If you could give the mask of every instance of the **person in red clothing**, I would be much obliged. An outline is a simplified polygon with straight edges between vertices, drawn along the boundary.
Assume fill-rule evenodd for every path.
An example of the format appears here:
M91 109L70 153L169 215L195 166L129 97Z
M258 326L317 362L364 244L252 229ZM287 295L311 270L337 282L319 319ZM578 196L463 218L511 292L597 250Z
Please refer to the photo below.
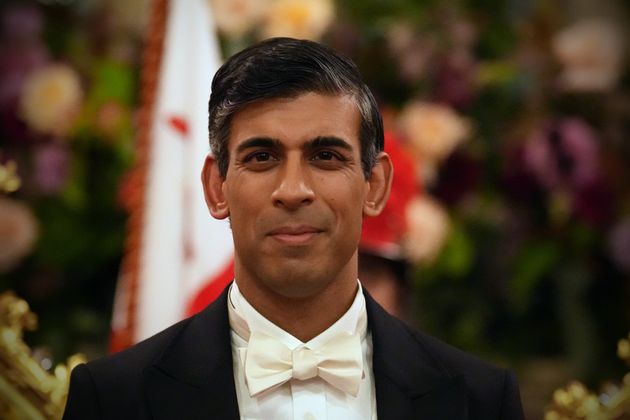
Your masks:
M388 202L378 216L364 219L359 249L359 278L367 290L383 308L396 317L406 320L410 319L410 288L407 276L409 264L401 245L408 229L406 214L407 207L414 197L422 193L422 188L416 174L416 164L393 131L384 131L384 151L389 155L395 170Z

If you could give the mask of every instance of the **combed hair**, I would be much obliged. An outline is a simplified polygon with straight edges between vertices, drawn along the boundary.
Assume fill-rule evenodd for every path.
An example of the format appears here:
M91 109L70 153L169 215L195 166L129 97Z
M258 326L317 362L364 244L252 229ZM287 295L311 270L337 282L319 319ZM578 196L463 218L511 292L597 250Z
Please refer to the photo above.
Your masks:
M348 58L322 45L311 41L286 38L272 38L245 49L231 57L216 73L212 82L212 91L209 102L209 139L211 149L217 160L221 176L226 177L229 162L228 143L232 118L236 113L247 105L260 100L276 98L293 98L305 93L312 92L329 95L349 95L355 102L361 115L360 136L362 169L366 178L368 178L379 154L384 147L382 119L373 95L363 81L359 72L354 63Z

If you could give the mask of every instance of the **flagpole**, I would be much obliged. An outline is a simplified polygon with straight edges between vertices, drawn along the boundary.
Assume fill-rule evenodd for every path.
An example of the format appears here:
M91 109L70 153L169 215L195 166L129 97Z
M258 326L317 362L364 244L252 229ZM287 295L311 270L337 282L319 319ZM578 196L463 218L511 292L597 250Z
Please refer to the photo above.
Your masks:
M145 46L142 61L140 91L140 106L136 131L135 162L129 176L128 197L124 198L128 205L129 216L127 223L123 258L115 298L110 341L110 352L117 352L134 344L137 317L135 315L138 308L138 296L140 265L140 253L144 227L146 190L149 164L149 154L152 136L151 130L157 95L160 70L162 59L169 0L152 0L149 21L145 34Z

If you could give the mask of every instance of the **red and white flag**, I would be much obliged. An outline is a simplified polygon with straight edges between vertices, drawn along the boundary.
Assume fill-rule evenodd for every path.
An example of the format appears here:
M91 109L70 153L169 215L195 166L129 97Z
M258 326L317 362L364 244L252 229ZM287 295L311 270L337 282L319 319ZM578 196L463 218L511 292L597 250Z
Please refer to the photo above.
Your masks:
M218 68L220 53L207 0L155 0L152 5L153 9L144 61L142 107L139 127L138 164L130 179L136 186L128 189L138 196L130 203L131 211L126 249L114 306L111 351L117 351L152 335L202 308L219 294L232 277L233 243L227 220L213 220L205 204L200 176L205 156L209 152L207 110L212 78Z

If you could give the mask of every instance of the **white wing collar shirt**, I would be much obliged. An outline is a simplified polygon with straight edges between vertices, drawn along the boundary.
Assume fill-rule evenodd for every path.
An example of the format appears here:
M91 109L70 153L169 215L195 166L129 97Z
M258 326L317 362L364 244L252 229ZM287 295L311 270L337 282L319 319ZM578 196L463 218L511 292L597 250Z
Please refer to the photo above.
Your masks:
M268 320L253 308L239 291L237 284L233 281L229 293L228 305L235 385L241 419L318 420L332 419L355 420L376 419L376 404L372 366L372 341L368 331L365 302L360 283L355 299L346 313L329 328L308 342L304 343Z

